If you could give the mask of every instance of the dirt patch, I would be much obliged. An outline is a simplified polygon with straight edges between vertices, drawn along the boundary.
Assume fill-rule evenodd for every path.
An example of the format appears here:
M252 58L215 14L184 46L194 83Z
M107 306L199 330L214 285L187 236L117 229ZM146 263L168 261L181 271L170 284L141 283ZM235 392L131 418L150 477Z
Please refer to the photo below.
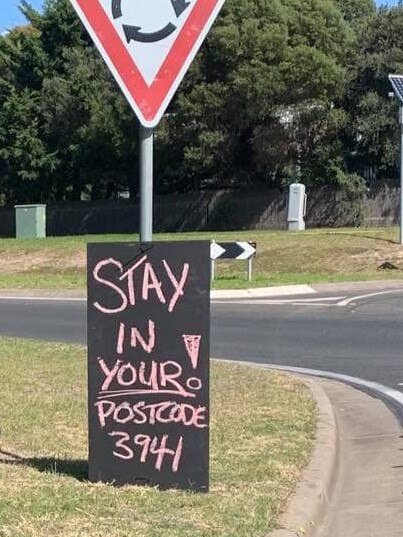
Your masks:
M364 261L373 262L377 266L381 263L385 261L392 261L399 264L403 263L403 250L401 246L396 244L383 247L379 247L375 249L367 250L361 253L351 256L351 258L360 262Z
M69 251L68 255L59 250L45 250L39 251L31 251L27 252L21 251L4 251L0 252L1 257L0 274L9 274L40 270L49 267L57 271L73 269L84 269L86 265L86 255L84 251L74 252Z

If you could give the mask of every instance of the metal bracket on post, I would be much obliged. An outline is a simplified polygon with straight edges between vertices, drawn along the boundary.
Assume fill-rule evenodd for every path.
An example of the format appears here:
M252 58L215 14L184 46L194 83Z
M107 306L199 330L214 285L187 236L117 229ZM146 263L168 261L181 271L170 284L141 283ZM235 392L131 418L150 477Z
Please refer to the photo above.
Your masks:
M151 242L153 231L153 129L140 125L139 148L139 173L140 195L140 242Z

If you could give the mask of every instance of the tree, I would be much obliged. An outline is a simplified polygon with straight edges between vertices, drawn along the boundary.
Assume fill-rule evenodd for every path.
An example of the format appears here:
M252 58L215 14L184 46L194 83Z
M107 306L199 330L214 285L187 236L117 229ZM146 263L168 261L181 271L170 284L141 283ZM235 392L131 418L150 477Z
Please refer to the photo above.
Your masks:
M134 181L137 146L136 122L130 109L98 54L95 50L67 0L48 0L42 16L24 2L21 8L31 24L16 29L0 40L0 131L3 135L3 143L0 155L0 166L3 171L3 192L7 202L61 199L79 199L84 195L90 197L107 197L122 189L130 188L134 193L136 186Z
M27 202L34 198L43 199L42 192L39 182L41 177L52 170L55 164L54 157L49 152L41 137L39 116L40 102L40 83L44 57L39 43L39 33L32 28L15 29L6 37L0 38L0 162L0 181L2 196L8 203Z
M376 14L376 6L374 0L335 0L336 5L337 5L346 21L354 28L358 37L368 23Z
M289 175L295 175L297 165L314 157L314 141L323 135L332 102L343 94L346 75L345 67L346 57L353 41L352 32L336 5L326 0L284 0L228 0L222 14L195 63L173 107L174 112L166 121L161 132L162 144L171 147L167 154L169 164L160 173L166 186L179 177L176 188L191 188L203 185L243 185L257 182L267 184L289 180ZM191 176L192 182L184 181Z
M357 26L368 22L373 6L371 0L227 0L219 17L156 133L156 183L159 191L184 191L196 188L282 184L300 178L310 183L343 182L347 169L342 133L358 104L344 98L349 69L357 43ZM47 0L42 15L23 2L21 8L28 21L27 26L18 28L0 39L0 172L6 201L70 199L109 197L126 188L136 195L137 121L67 0Z
M360 53L357 58L351 88L347 95L345 106L351 117L351 126L348 144L352 149L351 161L353 167L359 171L370 171L379 178L389 178L397 175L398 132L397 103L388 96L391 88L388 78L388 73L403 73L403 5L389 8L385 7L380 8L369 24L367 30L363 36L360 48Z

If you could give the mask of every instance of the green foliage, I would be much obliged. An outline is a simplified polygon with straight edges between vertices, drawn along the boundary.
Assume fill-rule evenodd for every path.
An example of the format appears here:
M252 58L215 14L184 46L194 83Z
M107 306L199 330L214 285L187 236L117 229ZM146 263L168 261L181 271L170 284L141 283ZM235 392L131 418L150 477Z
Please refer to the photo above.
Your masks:
M372 0L335 0L336 4L342 13L345 19L356 31L358 33L363 30L366 24L372 19L376 12L375 2Z
M228 0L224 9L205 46L194 64L175 105L175 111L163 125L164 141L171 144L169 174L165 174L166 186L179 177L178 187L191 188L208 184L219 186L280 183L293 173L295 178L299 164L312 160L317 143L323 132L327 133L332 114L331 103L343 95L346 76L345 61L353 41L352 32L336 5L325 0L298 1L294 0L259 0ZM182 180L192 176L192 182Z
M14 30L0 39L0 186L4 201L9 203L58 199L79 199L83 196L94 197L108 197L118 190L129 188L136 190L135 185L129 183L136 163L136 123L129 108L99 56L89 41L68 0L48 0L42 16L24 2L21 8L31 24Z
M397 175L397 161L399 142L398 129L398 103L388 95L392 89L388 79L388 73L403 73L403 6L399 5L391 8L382 7L371 20L366 31L361 38L360 49L353 67L353 74L351 87L346 97L344 105L350 116L350 134L347 138L347 144L350 149L352 166L358 171L369 170L378 178L390 178Z
M385 176L395 173L397 138L396 106L386 97L389 90L387 73L403 71L403 7L376 9L372 0L228 0L156 133L155 158L157 188L160 192L225 187L248 187L255 185L287 184L298 179L310 185L332 184L345 189L370 168ZM137 121L72 8L69 0L47 0L41 14L23 0L20 6L29 23L0 38L0 200L7 203L50 200L111 197L128 188L133 196L137 194Z

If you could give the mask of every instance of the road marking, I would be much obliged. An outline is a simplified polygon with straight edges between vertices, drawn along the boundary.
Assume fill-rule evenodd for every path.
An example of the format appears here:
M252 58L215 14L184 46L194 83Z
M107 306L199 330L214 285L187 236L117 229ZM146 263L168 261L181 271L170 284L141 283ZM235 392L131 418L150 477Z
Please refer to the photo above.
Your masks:
M305 306L315 306L330 307L334 306L341 307L345 307L355 302L369 298L403 292L403 288L374 292L350 297L342 296L315 298L303 298L281 299L268 299L230 300L214 300L213 303L218 304L233 304L256 305L282 305Z
M296 303L294 302L303 303L327 302L339 300L346 298L345 296L340 296L338 297L334 297L312 298L305 298L297 299L299 298L287 299L257 299L253 300L253 302L260 303ZM246 300L220 300L219 303L242 303L246 302ZM252 299L247 301L252 302ZM213 301L218 302L217 299Z
M302 300L297 301L293 300L257 300L218 300L212 299L213 304L241 304L248 305L295 305L318 306L334 306L337 304L327 304L303 302ZM27 296L0 296L0 301L40 302L86 302L87 298L69 297L49 297ZM316 301L320 299L312 299Z
M228 304L261 305L296 305L319 306L334 306L337 304L330 304L327 302L335 302L346 297L340 296L338 297L308 298L298 299L299 298L287 299L264 299L222 300L213 299L212 302L215 304Z
M402 292L403 290L401 287L400 289L396 289L371 293L347 298L337 303L337 306L341 306L343 307L348 305L353 302L361 300L378 296L390 294L398 292Z
M285 299L281 301L285 302L323 302L327 302L339 300L346 298L345 296L339 296L333 297L332 295L332 297L312 298L304 298L298 299L300 298L294 299Z
M326 297L321 299L318 298L312 299L307 298L303 299L285 299L281 300L277 299L270 299L266 300L262 299L251 299L247 300L243 299L235 300L231 299L225 300L212 299L212 303L217 304L227 304L264 305L283 305L281 304L313 305L320 306L322 302L328 302L338 300L345 297ZM0 301L40 301L44 302L48 301L57 302L85 302L88 300L84 297L50 297L28 296L0 296ZM326 306L331 304L322 304Z
M336 307L338 304L320 303L313 303L287 302L287 303L279 301L261 301L263 300L255 301L248 300L238 301L217 301L215 300L211 302L214 305L237 305L262 306L286 306L321 307Z
M378 296L391 294L399 292L403 292L403 288L376 292L350 297L338 296L316 298L304 298L264 299L253 298L245 299L224 299L212 298L212 304L269 305L286 305L307 306L330 307L334 306L345 307L354 302ZM30 301L53 302L85 302L88 300L84 297L57 297L35 296L0 296L0 301Z
M34 296L36 297L28 296L0 296L0 300L5 301L40 301L47 302L45 301L64 302L86 302L87 298L67 297L42 297Z

